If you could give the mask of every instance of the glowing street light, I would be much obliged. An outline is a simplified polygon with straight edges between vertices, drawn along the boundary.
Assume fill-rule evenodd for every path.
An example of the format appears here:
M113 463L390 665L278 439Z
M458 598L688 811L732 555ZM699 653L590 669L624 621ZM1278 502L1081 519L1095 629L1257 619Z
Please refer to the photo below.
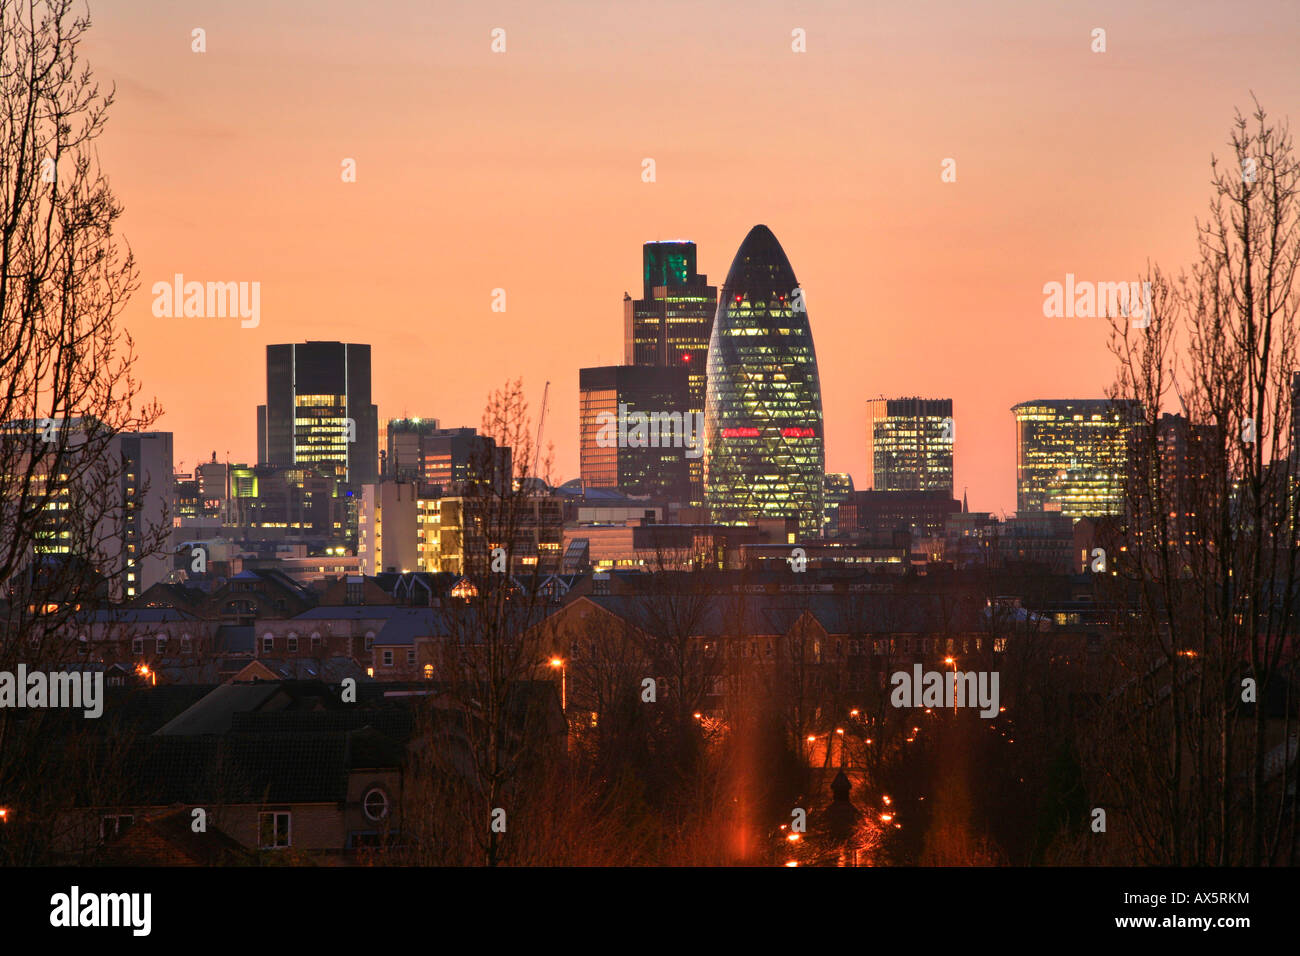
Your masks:
M560 668L561 674L562 712L567 713L567 671L566 662L561 657L552 657L549 663L552 668Z

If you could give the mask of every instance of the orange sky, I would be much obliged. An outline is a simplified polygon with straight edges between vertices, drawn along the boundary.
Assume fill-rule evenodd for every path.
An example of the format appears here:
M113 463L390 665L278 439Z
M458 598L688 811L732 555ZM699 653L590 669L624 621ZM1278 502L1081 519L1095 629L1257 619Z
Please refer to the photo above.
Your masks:
M719 286L745 232L764 221L782 243L804 288L821 370L829 471L851 471L859 488L870 486L863 439L867 397L917 395L955 399L957 494L966 487L975 510L1015 509L1013 404L1031 398L1101 396L1112 375L1104 319L1043 319L1044 282L1133 279L1149 258L1177 268L1194 250L1194 218L1207 207L1210 153L1222 153L1235 106L1248 107L1252 89L1272 114L1300 119L1300 9L1293 0L1073 4L1016 2L863 4L860 0L468 3L229 0L220 4L91 0L95 26L84 52L102 80L116 82L118 97L99 155L126 210L120 228L137 255L142 287L124 317L140 352L139 374L167 411L157 427L174 431L178 469L210 455L255 460L255 406L265 399L265 345L319 338L371 343L379 417L436 416L446 425L478 424L486 394L509 377L522 376L535 405L552 382L545 437L556 442L556 481L577 476L577 368L622 362L622 296L639 288L640 243L664 237L696 240L702 270ZM242 329L238 319L154 318L149 286L180 271L188 280L261 282L261 324ZM490 52L492 28L505 27L507 53ZM943 158L957 159L957 183L940 182ZM1090 52L1092 28L1107 30L1107 52ZM207 53L191 53L192 28L206 29ZM343 158L356 158L357 183L340 181ZM656 159L657 183L641 182L642 158ZM507 312L490 311L495 287L507 289ZM790 51L794 28L807 31L807 53Z

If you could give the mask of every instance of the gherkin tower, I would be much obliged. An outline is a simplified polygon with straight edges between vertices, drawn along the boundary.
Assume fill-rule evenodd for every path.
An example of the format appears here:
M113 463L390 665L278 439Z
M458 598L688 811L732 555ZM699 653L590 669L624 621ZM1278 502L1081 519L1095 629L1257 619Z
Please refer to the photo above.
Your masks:
M736 525L762 518L796 518L800 536L819 536L823 509L824 441L819 376L808 314L793 270L775 235L763 224L751 229L734 258L719 300L708 352L705 471L706 497L713 522Z

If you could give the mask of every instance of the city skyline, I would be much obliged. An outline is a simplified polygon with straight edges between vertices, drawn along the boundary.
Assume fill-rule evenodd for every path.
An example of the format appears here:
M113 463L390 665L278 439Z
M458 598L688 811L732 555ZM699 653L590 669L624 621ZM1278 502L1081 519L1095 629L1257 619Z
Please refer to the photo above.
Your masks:
M1044 319L1042 285L1071 273L1088 279L1131 280L1152 260L1185 262L1192 250L1209 155L1222 152L1224 118L1254 90L1284 108L1300 91L1288 50L1294 19L1285 3L1260 3L1226 35L1212 4L1190 4L1173 17L1102 2L1083 14L1015 2L971 11L954 4L844 18L839 11L736 10L671 4L654 16L629 9L595 17L576 4L433 12L406 2L395 12L409 30L357 21L344 3L317 3L310 18L239 1L220 11L100 6L86 48L102 81L118 83L118 99L101 150L125 209L121 227L138 258L142 283L122 321L136 338L142 379L167 413L156 426L175 432L177 462L256 459L252 410L227 411L240 396L258 394L265 344L320 339L372 343L376 402L383 417L429 416L477 428L486 396L508 376L522 375L535 414L548 379L551 409L576 408L579 369L622 361L622 294L639 290L641 243L681 237L698 243L700 272L716 278L753 222L768 222L796 263L818 325L828 468L865 482L865 400L883 395L949 395L962 421L955 489L988 510L1015 510L1015 403L1039 396L1101 395L1114 372L1102 319ZM179 272L199 280L261 281L261 322L153 317L149 285ZM578 475L577 431L552 420L557 482ZM741 133L774 120L781 133L757 146ZM490 53L491 29L508 29L507 53ZM665 45L694 70L663 71ZM1089 31L1108 28L1108 51L1092 53ZM807 54L790 52L792 28L807 30ZM190 52L193 27L207 29L207 53ZM340 162L356 159L357 182L340 182ZM644 157L657 159L657 182L640 181ZM490 312L494 288L507 290L507 313ZM1064 101L1076 136L1057 135ZM947 157L957 160L957 182L940 180ZM456 364L436 359L449 342L459 351ZM275 101L255 95L267 83L283 88ZM629 105L655 103L650 119ZM682 34L679 13L699 26Z

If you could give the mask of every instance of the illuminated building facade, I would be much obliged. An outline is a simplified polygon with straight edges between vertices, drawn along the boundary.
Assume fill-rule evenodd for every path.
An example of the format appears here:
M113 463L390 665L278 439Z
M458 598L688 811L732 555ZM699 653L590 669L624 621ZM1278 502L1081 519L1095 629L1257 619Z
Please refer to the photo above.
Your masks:
M334 342L267 345L267 403L258 407L259 463L282 467L309 467L356 485L376 481L378 470L378 408L371 403L371 346Z
M690 499L690 464L702 462L704 434L693 431L699 416L693 416L687 371L683 368L641 367L624 365L579 369L579 394L580 472L585 488L614 488L625 494L685 503ZM621 430L604 427L605 440L601 441L602 423L617 422L621 407L625 422L640 414L670 417L672 429L682 440L674 444L674 436L658 434L665 429L656 427L653 445L641 442L635 433L629 436L626 423ZM695 439L694 451L684 445L687 436ZM610 436L619 439L611 444Z
M697 252L695 243L687 240L646 242L643 246L643 298L635 300L625 294L624 307L625 343L625 365L683 368L688 372L689 411L703 413L706 392L708 348L717 307L717 288L708 284L706 276L696 271ZM703 463L701 458L688 461L691 505L703 505Z
M822 407L816 356L804 296L786 255L774 235L764 224L751 229L737 253L723 287L709 349L706 408L705 486L712 521L722 524L749 523L760 518L795 518L800 537L821 535L824 493L824 442Z
M1124 509L1124 485L1130 458L1130 434L1141 408L1133 402L1104 399L1033 400L1013 406L1017 433L1017 513L1056 511L1073 518L1121 514Z
M873 491L941 491L951 498L953 490L953 468L955 431L952 401L948 399L883 398L868 401L867 458L873 473Z

